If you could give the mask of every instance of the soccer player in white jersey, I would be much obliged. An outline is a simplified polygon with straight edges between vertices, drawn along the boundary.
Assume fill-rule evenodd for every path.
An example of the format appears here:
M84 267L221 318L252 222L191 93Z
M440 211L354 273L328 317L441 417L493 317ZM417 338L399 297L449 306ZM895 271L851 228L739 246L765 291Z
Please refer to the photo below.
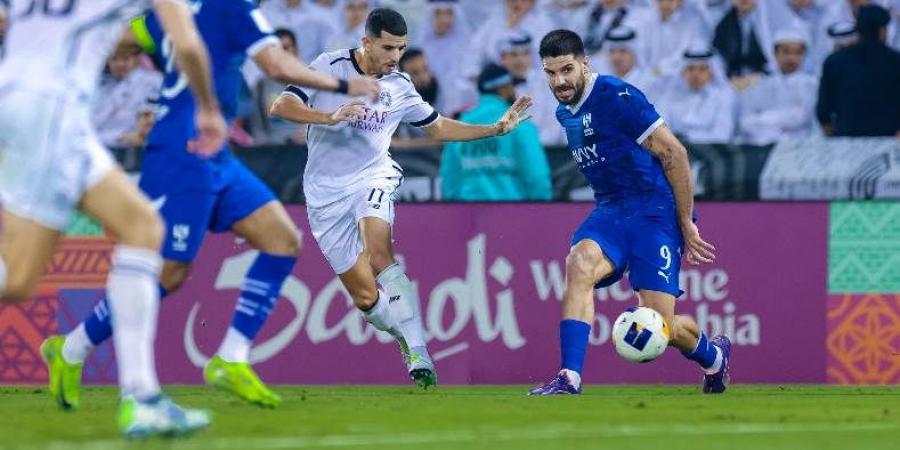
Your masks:
M379 7L369 14L361 47L322 54L310 65L315 69L342 78L359 74L378 78L381 91L378 100L352 99L345 95L290 86L273 104L271 114L280 118L310 125L308 135L308 158L304 175L304 187L311 230L320 248L368 322L378 329L392 334L400 344L410 377L423 388L436 385L437 377L433 363L426 349L425 334L414 290L401 265L395 260L392 245L393 197L402 179L402 169L392 160L388 151L392 134L402 121L424 129L429 136L440 141L466 141L505 134L527 118L525 111L532 105L528 97L519 98L496 123L489 125L469 125L439 115L416 91L407 75L397 70L399 60L407 45L407 28L404 18L394 10Z
M12 0L9 7L15 24L8 33L5 59L0 64L0 189L3 211L0 239L0 297L5 302L29 299L75 208L97 219L118 242L112 253L107 289L115 334L115 344L122 398L119 407L119 425L125 436L134 437L161 434L183 434L207 426L211 420L206 412L181 408L161 394L154 366L153 342L155 336L158 301L157 285L161 262L158 252L164 228L153 206L121 170L99 142L90 123L90 101L107 58L129 18L153 5L168 31L180 65L187 74L198 103L196 118L199 137L190 148L204 155L221 147L226 129L212 88L207 54L186 5L177 0Z

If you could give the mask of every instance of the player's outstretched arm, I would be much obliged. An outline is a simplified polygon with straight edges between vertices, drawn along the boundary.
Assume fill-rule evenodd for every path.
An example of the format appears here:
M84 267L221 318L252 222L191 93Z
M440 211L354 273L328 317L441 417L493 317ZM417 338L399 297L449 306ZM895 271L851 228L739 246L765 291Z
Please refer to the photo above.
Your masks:
M189 149L202 154L211 154L220 149L224 143L226 128L214 91L209 71L209 57L204 44L196 29L192 13L183 2L175 0L155 0L154 7L161 25L171 40L179 69L187 75L190 87L197 100L198 108L196 119L199 136L197 140L189 144Z
M530 97L524 96L516 100L513 104L497 122L491 125L474 125L443 117L439 118L434 124L425 128L428 135L433 139L444 142L449 141L467 141L507 134L518 125L530 118L525 112L534 104Z
M317 110L309 106L296 96L290 93L286 92L280 95L275 101L270 108L269 115L274 118L278 118L301 124L332 125L351 120L355 117L364 115L361 100L354 100L339 107L336 111L328 112Z
M340 80L328 74L311 69L278 45L270 45L257 53L254 59L257 64L268 77L277 81L284 83L355 96L367 96L375 99L379 95L380 89L376 80L372 78L359 76L346 80Z
M662 124L640 144L660 160L666 176L672 188L674 194L678 218L685 244L685 254L688 262L695 265L701 263L711 263L715 258L715 248L701 238L692 217L693 207L693 188L689 161L686 149L678 140L667 126Z

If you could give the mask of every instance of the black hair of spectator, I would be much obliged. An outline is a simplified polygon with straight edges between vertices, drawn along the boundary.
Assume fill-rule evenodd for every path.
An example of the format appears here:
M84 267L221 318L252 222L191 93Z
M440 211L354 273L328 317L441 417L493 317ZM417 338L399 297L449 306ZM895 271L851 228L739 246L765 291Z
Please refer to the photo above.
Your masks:
M423 57L424 53L421 49L413 47L415 48L408 48L401 57L399 61L399 67L401 71L405 71L404 68L406 65L406 63L419 57Z
M280 40L286 37L293 43L294 47L297 47L297 41L295 33L288 29L282 28L277 28L274 32L275 36Z
M408 32L406 21L401 14L394 10L389 8L376 8L370 12L367 18L365 27L367 36L378 38L385 32L395 36L406 36Z
M880 32L889 25L891 18L888 11L880 6L873 4L860 7L857 19L857 29L860 35L863 40L871 41L878 40Z
M558 29L551 32L544 36L540 43L539 54L541 58L552 57L556 57L568 55L572 55L577 58L585 56L585 48L582 40L577 33L564 29Z

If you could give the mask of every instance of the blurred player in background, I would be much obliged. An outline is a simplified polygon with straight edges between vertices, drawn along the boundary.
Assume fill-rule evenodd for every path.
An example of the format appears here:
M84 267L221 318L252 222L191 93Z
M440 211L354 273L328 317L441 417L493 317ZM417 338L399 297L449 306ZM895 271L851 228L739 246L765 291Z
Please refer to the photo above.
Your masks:
M191 111L184 121L197 130L183 149L211 155L223 144L225 127L210 80L208 57L185 4L175 0L121 2L116 0L12 1L9 7L16 22L9 32L5 59L0 67L0 189L3 206L3 227L0 236L0 286L3 300L23 300L30 297L76 207L96 219L116 238L107 284L108 319L118 330L115 346L121 392L118 423L123 434L132 437L160 434L182 434L207 426L211 420L205 411L183 409L161 394L155 370L153 346L158 308L158 284L161 262L158 252L164 226L148 199L135 187L97 139L90 121L90 101L95 92L100 74L128 18L153 5L160 23L170 34L170 47L177 52L177 62L185 71L184 88L190 85L197 98L190 97Z
M469 125L443 117L421 98L407 75L397 70L400 59L407 46L407 26L403 16L391 9L379 8L370 13L366 22L366 34L360 47L321 54L311 65L314 69L339 77L363 75L377 79L381 90L378 100L366 101L342 94L290 86L273 105L272 114L277 117L309 125L308 142L309 156L304 175L304 187L311 230L327 260L351 295L356 306L373 326L394 336L400 344L410 377L423 388L436 385L437 377L433 363L426 349L425 334L414 289L402 266L395 259L392 244L392 226L394 218L394 195L402 180L402 170L388 153L391 137L401 122L424 128L430 137L439 141L464 141L506 134L526 118L524 112L531 104L530 98L521 98L493 125Z
M158 292L163 297L179 288L186 280L207 230L215 232L232 231L260 252L246 274L230 326L218 351L203 370L206 383L230 392L249 402L267 407L278 406L281 398L265 386L250 366L249 355L252 342L274 308L283 282L291 272L300 249L300 233L275 195L224 146L213 158L203 158L184 151L196 132L189 119L194 113L193 97L185 88L184 76L175 65L170 36L160 27L160 16L152 14L132 21L132 32L125 37L135 39L165 72L156 124L150 134L143 160L140 187L159 209L168 229L162 246L163 266ZM268 76L283 82L310 86L327 91L373 96L378 92L377 82L361 77L338 78L311 70L285 51L261 13L252 3L244 0L221 0L214 2L191 2L199 31L210 50L217 92L223 114L229 122L234 118L241 79L240 68L246 55L252 58ZM82 364L91 350L111 336L114 328L109 319L108 301L103 300L81 324L66 336L51 337L46 343L51 376L51 392L61 405L78 407Z
M726 389L730 342L724 335L709 340L689 316L675 314L675 300L683 293L679 288L679 271L682 252L691 264L712 263L715 248L702 239L693 220L693 194L689 163L686 150L668 128L641 91L617 78L591 73L581 38L570 30L556 30L545 36L540 44L540 53L550 88L560 103L556 116L565 129L573 157L595 192L596 207L574 234L566 264L566 278L560 334L562 360L560 372L548 383L530 391L530 395L581 394L581 375L594 313L594 288L608 286L618 281L628 271L631 286L638 294L640 305L654 309L662 315L671 329L671 344L701 366L705 373L703 392L720 393Z

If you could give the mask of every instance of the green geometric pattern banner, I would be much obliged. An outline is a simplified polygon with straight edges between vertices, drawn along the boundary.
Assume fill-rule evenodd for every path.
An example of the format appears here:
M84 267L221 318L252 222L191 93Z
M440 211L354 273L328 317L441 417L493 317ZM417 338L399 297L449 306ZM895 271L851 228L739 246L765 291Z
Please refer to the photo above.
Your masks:
M900 293L900 202L834 202L830 208L829 261L829 294L851 293Z
M104 235L103 228L93 220L76 210L71 220L64 232L65 235L82 237L87 236L100 236Z

